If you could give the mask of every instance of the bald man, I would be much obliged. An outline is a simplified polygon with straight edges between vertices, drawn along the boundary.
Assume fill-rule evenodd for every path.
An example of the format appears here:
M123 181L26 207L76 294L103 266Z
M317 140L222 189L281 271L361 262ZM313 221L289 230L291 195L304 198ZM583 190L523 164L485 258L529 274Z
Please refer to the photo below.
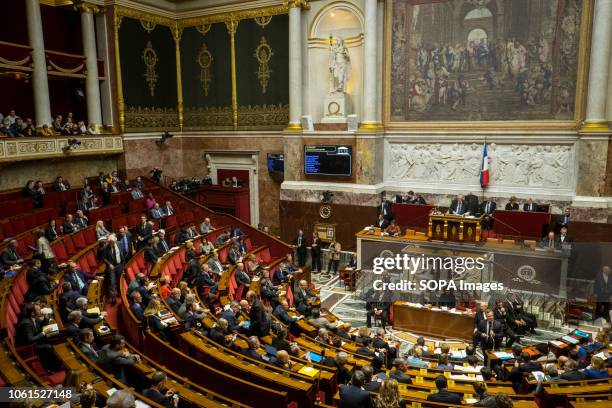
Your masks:
M301 280L298 287L295 291L294 296L294 304L297 311L306 316L310 316L312 309L309 302L316 299L316 295L312 293L308 287L308 284L306 280Z

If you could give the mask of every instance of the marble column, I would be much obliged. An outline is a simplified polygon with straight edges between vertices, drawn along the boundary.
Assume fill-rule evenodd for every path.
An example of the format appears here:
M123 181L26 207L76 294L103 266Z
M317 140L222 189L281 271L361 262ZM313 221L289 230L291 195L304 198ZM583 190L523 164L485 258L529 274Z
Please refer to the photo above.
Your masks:
M594 10L590 61L589 82L587 100L587 107L585 123L581 130L586 131L606 131L610 130L606 118L606 95L608 87L608 79L612 37L612 0L596 0Z
M86 3L80 3L78 8L81 12L81 23L83 42L83 47L87 72L86 76L85 85L86 103L87 107L88 123L93 124L97 127L102 126L102 116L99 78L96 45L96 37L94 19L94 14L100 10L95 6L91 6Z
M301 9L304 4L302 0L291 0L289 3L289 123L286 129L288 131L298 131L302 130L300 120L302 112L302 38Z
M39 0L25 0L29 40L32 48L33 74L33 93L35 117L36 125L40 127L44 124L51 125L51 112L46 61L43 33L41 13Z
M381 124L377 120L377 109L376 105L377 97L377 13L377 0L365 0L365 11L364 48L364 67L362 117L359 130L368 131L375 131L381 129Z

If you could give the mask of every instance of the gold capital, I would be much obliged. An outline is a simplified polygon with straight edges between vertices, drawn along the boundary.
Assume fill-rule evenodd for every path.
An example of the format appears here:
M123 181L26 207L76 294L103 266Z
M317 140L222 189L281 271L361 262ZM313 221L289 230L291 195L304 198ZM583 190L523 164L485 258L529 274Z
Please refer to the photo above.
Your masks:
M308 1L309 0L288 0L287 3L287 7L292 8L300 8L305 10L309 10L310 9L310 5Z
M580 129L580 132L608 132L611 130L607 121L587 121L582 124L582 125Z
M99 14L102 10L102 8L96 5L85 2L81 2L74 5L74 9L81 12L86 13Z

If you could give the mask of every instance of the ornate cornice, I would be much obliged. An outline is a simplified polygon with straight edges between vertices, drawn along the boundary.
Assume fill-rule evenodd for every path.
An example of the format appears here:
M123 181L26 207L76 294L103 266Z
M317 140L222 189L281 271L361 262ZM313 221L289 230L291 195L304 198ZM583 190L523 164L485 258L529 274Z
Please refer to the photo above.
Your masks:
M16 138L0 139L0 162L14 162L28 160L34 160L82 155L118 154L123 153L123 141L121 136L84 136L77 138L82 144L73 146L69 151L64 150L68 144L68 138Z
M81 2L74 5L75 10L85 13L88 13L97 14L103 11L104 10L100 7L94 4L86 2Z
M135 9L125 7L121 6L116 6L115 11L116 15L140 20L141 21L145 21L151 23L172 27L176 25L176 20L172 18L165 17Z
M235 21L260 17L287 14L289 7L285 4L282 5L265 7L245 10L236 11L190 18L179 20L178 24L182 27L200 26L206 24L231 21Z

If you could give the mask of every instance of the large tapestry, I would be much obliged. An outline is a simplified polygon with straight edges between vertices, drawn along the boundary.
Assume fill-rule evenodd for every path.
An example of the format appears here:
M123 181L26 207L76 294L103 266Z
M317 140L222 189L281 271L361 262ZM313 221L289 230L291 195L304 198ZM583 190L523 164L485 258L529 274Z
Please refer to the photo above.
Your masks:
M505 120L575 120L582 9L584 1L580 0L391 0L391 30L390 93L389 120L393 122L414 121L482 121Z

